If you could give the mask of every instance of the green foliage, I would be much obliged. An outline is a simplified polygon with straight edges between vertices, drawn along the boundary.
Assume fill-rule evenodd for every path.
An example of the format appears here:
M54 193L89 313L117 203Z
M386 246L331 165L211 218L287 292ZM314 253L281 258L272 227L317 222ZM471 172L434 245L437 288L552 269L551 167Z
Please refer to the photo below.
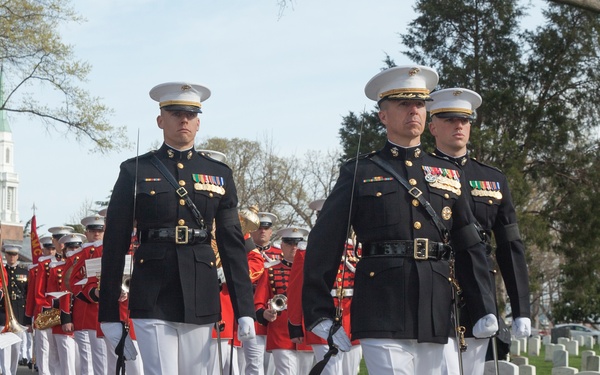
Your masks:
M69 0L10 0L0 3L0 63L3 73L1 78L4 88L4 96L0 102L0 110L29 115L38 120L42 120L46 126L62 130L74 136L76 140L87 139L93 141L94 151L104 152L130 146L125 134L125 128L111 124L108 119L113 112L102 103L100 98L91 96L87 91L78 86L78 82L85 82L91 67L88 63L74 59L72 46L64 44L58 32L59 25L69 22L82 22L81 18L71 9ZM40 90L51 90L58 93L62 100L59 104L46 102L46 95L39 95Z

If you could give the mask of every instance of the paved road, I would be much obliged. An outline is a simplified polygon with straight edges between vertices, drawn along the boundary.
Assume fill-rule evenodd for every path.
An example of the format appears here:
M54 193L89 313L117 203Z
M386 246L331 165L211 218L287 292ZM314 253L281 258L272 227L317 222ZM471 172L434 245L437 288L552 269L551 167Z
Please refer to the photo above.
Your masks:
M19 366L17 370L17 375L28 375L37 374L37 372L33 370L31 370L26 366Z

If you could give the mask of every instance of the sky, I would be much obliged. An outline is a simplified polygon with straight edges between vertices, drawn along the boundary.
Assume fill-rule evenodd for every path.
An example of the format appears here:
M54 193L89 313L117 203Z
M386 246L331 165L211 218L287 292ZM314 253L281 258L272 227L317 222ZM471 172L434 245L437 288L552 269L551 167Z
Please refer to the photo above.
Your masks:
M341 148L338 133L343 115L373 110L375 104L364 96L364 85L382 68L386 53L399 65L412 63L403 54L399 35L416 16L412 8L413 1L385 0L294 0L281 15L277 0L228 0L218 1L196 0L73 0L74 9L87 21L62 25L60 29L64 42L72 45L76 58L91 63L92 69L87 81L80 85L115 111L110 119L116 126L125 126L131 142L135 145L139 136L140 155L162 141L162 133L155 123L159 105L147 95L152 87L163 82L182 81L207 85L213 94L204 103L197 143L211 137L240 138L255 141L270 139L281 156L303 155L311 151L327 151ZM89 152L94 147L90 140L78 141L63 128L49 128L34 118L8 114L15 147L15 171L19 176L18 204L20 220L25 223L32 217L34 204L40 236L50 227L81 220L84 208L96 201L108 200L122 161L136 155L136 147L104 154ZM52 98L53 92L42 92Z

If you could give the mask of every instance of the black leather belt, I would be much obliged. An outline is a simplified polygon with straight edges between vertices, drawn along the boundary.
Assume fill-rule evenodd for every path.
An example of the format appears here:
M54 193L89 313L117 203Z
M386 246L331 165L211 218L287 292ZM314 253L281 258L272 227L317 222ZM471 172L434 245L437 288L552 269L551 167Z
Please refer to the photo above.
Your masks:
M415 260L426 260L431 259L436 260L445 259L449 259L451 247L443 243L430 241L425 238L418 238L413 240L406 240L379 242L368 243L364 244L362 250L363 252L362 257L377 256L395 256L415 258Z
M159 242L166 243L173 243L182 245L189 244L196 244L208 242L209 238L207 231L201 229L189 228L186 226L177 226L173 228L146 229L140 231L140 242L143 243Z

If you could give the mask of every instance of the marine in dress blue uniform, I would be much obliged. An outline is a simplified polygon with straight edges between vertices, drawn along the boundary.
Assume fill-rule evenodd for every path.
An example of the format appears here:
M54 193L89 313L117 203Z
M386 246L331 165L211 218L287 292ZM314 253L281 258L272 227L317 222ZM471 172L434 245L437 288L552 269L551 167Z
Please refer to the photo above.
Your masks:
M303 308L307 328L323 338L328 336L335 310L330 293L346 243L348 223L339 218L348 217L363 251L363 256L356 269L352 310L352 338L360 340L369 373L386 374L413 374L440 373L443 359L443 348L453 328L451 322L452 291L450 281L449 250L444 238L421 203L387 172L371 160L375 156L387 161L413 188L419 190L450 232L457 263L469 264L468 271L457 275L473 319L482 322L483 329L478 334L491 336L497 329L494 301L485 256L485 247L464 194L456 166L449 162L429 155L422 150L420 142L426 119L425 104L439 77L433 69L420 66L403 66L391 68L374 76L364 89L368 98L378 101L380 119L387 129L388 142L380 151L362 156L343 165L335 186L325 202L308 240L303 287ZM348 350L351 342L341 328L333 336L333 341L341 350Z
M254 336L254 311L252 286L249 278L246 252L237 209L238 200L231 169L226 165L194 150L194 138L199 128L200 103L210 96L210 91L204 86L182 82L174 82L156 86L150 92L151 98L159 102L161 113L157 118L157 125L162 129L165 142L160 149L123 162L107 210L99 305L99 321L106 322L119 322L119 303L125 255L129 249L134 221L137 229L140 245L134 256L133 274L130 282L129 305L130 315L133 320L146 374L208 373L207 365L210 357L210 329L220 318L219 285L215 255L211 247L210 234L214 223L217 242L235 314L238 319L241 341ZM158 158L174 177L180 188L185 189L206 223L206 231L201 228L184 199L151 162L154 157ZM103 322L102 328L107 337L113 333L107 333Z
M467 148L470 135L471 122L475 116L475 112L482 102L480 95L471 90L463 88L450 88L437 91L431 94L433 101L427 104L432 118L430 129L436 140L436 149L434 154L454 163L461 171L468 184L467 193L473 213L485 233L486 253L493 282L496 271L493 257L492 234L495 239L496 247L496 259L509 296L514 321L513 334L518 337L528 337L531 329L528 272L525 256L525 248L518 229L516 214L506 176L498 169L480 162L470 157ZM464 372L471 374L483 374L489 340L473 338L472 331L474 322L470 318L467 305L461 312L461 324L466 327L468 349L463 355ZM448 349L448 360L453 361L457 358L452 345ZM459 266L456 272L462 272Z

